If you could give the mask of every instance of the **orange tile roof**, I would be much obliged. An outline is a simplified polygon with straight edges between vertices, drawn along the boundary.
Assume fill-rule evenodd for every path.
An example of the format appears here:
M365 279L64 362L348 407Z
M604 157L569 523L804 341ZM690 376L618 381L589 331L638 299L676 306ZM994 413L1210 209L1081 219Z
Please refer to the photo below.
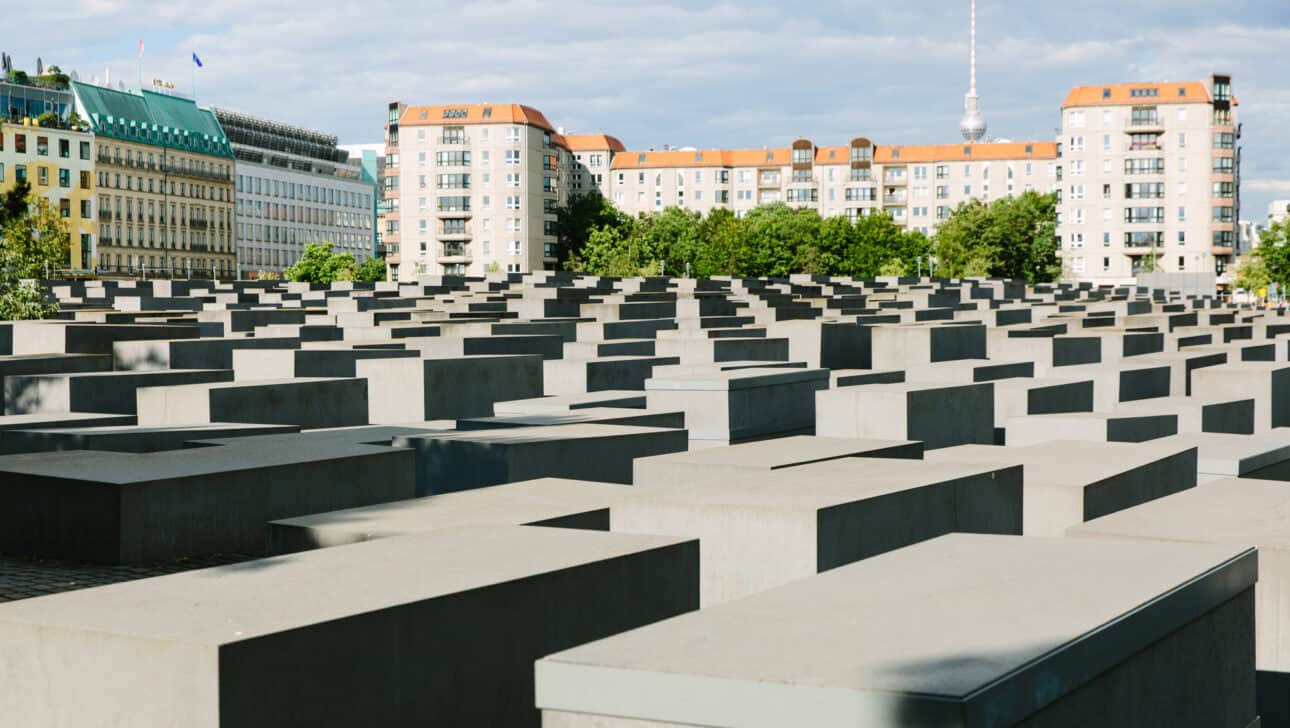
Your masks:
M1062 104L1062 108L1115 105L1146 104L1205 103L1212 101L1206 86L1203 82L1190 81L1171 83L1137 83L1088 86L1079 86L1072 89ZM1138 90L1155 91L1155 96L1135 96L1131 93Z
M530 107L518 104L476 104L462 105L408 106L399 121L401 126L452 125L505 124L525 124L535 126L554 133L554 128L542 113Z
M624 151L615 157L611 169L620 169L788 166L791 160L791 150L787 148L757 150ZM1002 143L981 143L972 145L972 154L965 154L965 144L903 146L875 146L874 162L890 164L948 161L1046 159L1056 159L1056 142L1006 142ZM815 148L815 165L850 165L850 146L829 146ZM893 153L898 149L899 155Z
M782 166L789 164L790 150L786 148L756 150L679 150L638 152L634 151L624 151L615 156L611 168L616 169L731 167Z
M623 152L626 148L620 140L610 135L604 134L574 134L565 137L568 146L571 151L593 151L606 150L616 152Z
M1038 159L1054 159L1058 156L1056 142L1037 142L992 142L972 144L953 144L896 146L884 145L875 147L874 159L875 163L888 164L964 161L984 161Z

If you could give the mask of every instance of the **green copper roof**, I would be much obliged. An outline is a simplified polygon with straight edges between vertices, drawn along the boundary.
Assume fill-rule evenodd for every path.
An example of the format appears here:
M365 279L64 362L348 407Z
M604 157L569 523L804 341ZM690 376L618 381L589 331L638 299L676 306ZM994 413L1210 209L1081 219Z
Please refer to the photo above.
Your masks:
M138 93L120 91L73 81L73 89L96 135L168 148L232 158L232 149L213 112L198 107L193 100L145 91Z

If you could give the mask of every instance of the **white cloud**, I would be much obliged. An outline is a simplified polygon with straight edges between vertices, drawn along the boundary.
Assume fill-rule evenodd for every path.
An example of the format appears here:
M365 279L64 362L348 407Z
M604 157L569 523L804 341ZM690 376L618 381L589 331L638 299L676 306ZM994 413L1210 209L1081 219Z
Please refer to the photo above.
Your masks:
M86 79L110 65L114 79L134 79L136 38L147 40L144 77L164 77L185 88L191 77L190 52L198 50L207 66L197 73L201 102L335 132L348 142L379 140L387 101L399 99L414 103L523 102L541 109L556 124L583 131L608 131L635 147L673 143L704 147L781 145L800 135L828 145L862 134L881 142L925 143L955 140L967 75L966 4L958 0L935 0L874 6L839 0L784 4L761 0L567 0L556 7L540 0L317 1L306 6L259 0L174 0L161 4L134 0L70 0L60 3L25 3L6 11L7 28L58 28L57 34L11 34L0 43L25 66L37 57L77 68ZM1232 72L1245 126L1246 203L1257 208L1274 190L1265 185L1290 178L1290 146L1277 136L1290 109L1290 84L1281 61L1290 38L1290 4L1240 0L1215 5L1211 0L1088 0L1064 4L1014 0L979 0L980 88L992 133L1014 139L1051 139L1061 100L1072 85L1147 79L1203 78L1216 69Z

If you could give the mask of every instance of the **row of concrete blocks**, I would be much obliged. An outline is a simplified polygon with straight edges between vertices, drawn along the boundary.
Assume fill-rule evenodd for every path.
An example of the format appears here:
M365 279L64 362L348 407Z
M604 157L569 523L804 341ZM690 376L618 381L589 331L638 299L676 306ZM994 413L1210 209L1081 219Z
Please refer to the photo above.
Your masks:
M1249 725L1254 721L1255 581L1260 568L1251 549L1237 545L1186 546L1007 536L941 536L954 531L1017 534L1038 509L1068 528L1110 513L1127 514L1204 488L1218 497L1229 479L1196 488L1197 446L1182 443L1141 446L1082 443L1063 460L1050 448L950 448L923 462L919 443L796 439L638 459L634 487L553 480L514 484L277 522L268 531L276 550L329 547L216 569L31 600L0 607L0 664L26 666L6 674L5 715L79 725L109 725L128 716L131 725L275 725L338 721L536 725L540 708L550 725L856 725L1086 725ZM1276 625L1265 621L1259 598L1259 650ZM1262 462L1290 457L1266 444ZM72 685L82 686L75 701L59 699Z

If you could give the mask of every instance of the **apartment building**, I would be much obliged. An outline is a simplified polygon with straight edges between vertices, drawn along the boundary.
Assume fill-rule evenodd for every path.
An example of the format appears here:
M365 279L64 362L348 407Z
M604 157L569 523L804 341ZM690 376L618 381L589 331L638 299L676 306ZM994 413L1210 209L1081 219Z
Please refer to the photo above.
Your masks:
M58 73L21 83L0 79L0 194L26 180L37 203L55 209L67 222L70 241L69 254L63 265L70 273L84 273L93 266L96 240L94 163L92 151L94 139L71 115L74 105L74 98L67 80Z
M77 112L90 126L95 136L95 181L99 224L96 269L103 275L163 275L179 277L232 277L236 272L234 237L234 154L213 112L198 107L193 100L145 91L129 92L72 82Z
M387 247L398 246L388 261L396 280L414 280L422 274L477 275L487 272L524 272L553 267L556 261L556 209L563 201L571 156L564 140L541 112L518 104L485 104L446 106L406 106L391 104L390 129L387 133L385 209L382 218Z
M377 241L378 249L384 249L388 280L398 281L402 273L401 226L399 160L399 142L400 138L399 121L406 107L401 101L388 102L384 146L383 172L378 189L378 206ZM411 268L414 272L418 266L414 263Z
M986 143L910 146L878 146L866 137L857 137L844 146L816 146L810 139L796 139L789 147L757 150L673 150L619 153L614 157L606 196L631 216L677 206L706 214L716 208L728 208L741 216L758 206L777 202L818 210L823 217L844 216L850 219L882 212L890 215L897 224L931 234L956 206L971 199L989 200L1029 191L1048 192L1055 188L1057 146L1054 142Z
M1114 284L1131 282L1143 268L1169 272L1216 272L1220 283L1230 279L1229 265L1239 246L1240 129L1229 75L1214 75L1207 81L1139 83L1076 87L1067 95L1061 109L1059 228L1063 266L1068 275L1080 280Z
M215 108L214 113L231 144L235 156L236 202L235 235L239 278L257 278L263 273L279 273L300 259L307 244L330 242L335 252L348 253L360 261L372 253L375 218L372 211L375 186L363 178L362 170L348 164L349 153L337 147L337 136Z
M602 134L565 135L565 144L570 155L568 187L570 195L583 194L597 189L606 198L610 198L611 167L616 156L626 150L622 142L613 136Z
M87 132L63 128L34 126L34 119L24 119L22 123L7 123L0 120L0 193L7 192L21 182L26 181L37 204L54 209L67 223L70 242L69 256L64 262L67 272L84 273L93 267L95 255L95 163L92 155L93 135Z

